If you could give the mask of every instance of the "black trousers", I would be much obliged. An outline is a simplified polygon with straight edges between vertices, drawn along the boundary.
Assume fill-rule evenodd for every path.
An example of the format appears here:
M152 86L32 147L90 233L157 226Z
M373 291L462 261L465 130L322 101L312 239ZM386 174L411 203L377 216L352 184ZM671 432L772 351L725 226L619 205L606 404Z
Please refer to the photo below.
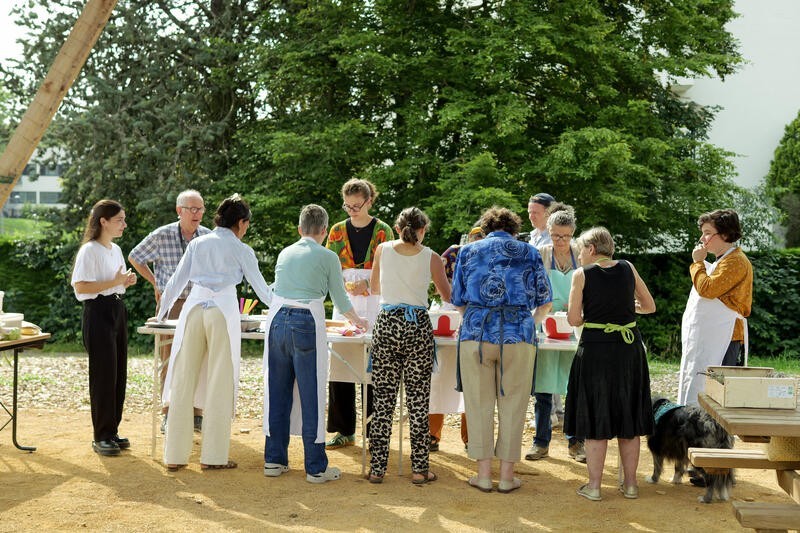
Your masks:
M731 341L723 358L722 366L744 366L744 350L742 341Z
M93 428L95 441L108 440L118 434L118 427L121 422L127 382L127 311L121 298L117 295L101 296L84 302L82 321L82 329L83 343L89 357L89 388Z
M347 436L355 434L356 422L356 384L348 382L332 382L328 384L329 393L327 427L327 431L331 433L337 432ZM374 411L373 402L373 386L368 384L367 388L366 415L369 419L372 415ZM369 423L367 427L367 435L369 435Z

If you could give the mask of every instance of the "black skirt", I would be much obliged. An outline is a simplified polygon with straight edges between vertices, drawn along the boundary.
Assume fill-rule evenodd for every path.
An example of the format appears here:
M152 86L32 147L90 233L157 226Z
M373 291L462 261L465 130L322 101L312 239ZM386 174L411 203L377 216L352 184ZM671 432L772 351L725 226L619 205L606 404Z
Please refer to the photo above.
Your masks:
M637 332L636 339L631 345L621 340L617 342L595 342L582 340L577 350L570 372L565 409L564 433L581 439L602 440L616 438L630 438L651 434L654 426L650 392L650 381L645 349Z

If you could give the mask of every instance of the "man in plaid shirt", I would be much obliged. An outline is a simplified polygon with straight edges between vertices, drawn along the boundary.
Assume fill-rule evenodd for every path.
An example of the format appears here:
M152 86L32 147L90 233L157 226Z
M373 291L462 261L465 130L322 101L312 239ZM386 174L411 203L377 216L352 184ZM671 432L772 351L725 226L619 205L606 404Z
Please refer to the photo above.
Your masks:
M200 225L205 211L203 198L198 191L189 189L180 193L176 200L176 209L178 221L159 227L142 240L129 254L128 259L141 276L153 285L157 314L162 292L181 259L189 241L196 237L210 233L209 229ZM177 319L191 288L190 283L168 313L168 319ZM167 366L170 354L170 345L161 348L162 367L160 376L162 392L167 370ZM195 408L194 428L199 432L202 426L202 409ZM160 431L164 433L168 406L161 411L165 414ZM149 263L153 263L154 271L150 268Z

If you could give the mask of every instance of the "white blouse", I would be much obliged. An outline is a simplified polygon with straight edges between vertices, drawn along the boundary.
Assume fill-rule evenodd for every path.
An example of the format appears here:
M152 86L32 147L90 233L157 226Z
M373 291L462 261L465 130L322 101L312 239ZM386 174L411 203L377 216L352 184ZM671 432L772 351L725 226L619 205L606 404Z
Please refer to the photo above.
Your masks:
M81 282L107 281L113 279L121 269L125 270L125 261L120 248L116 243L111 243L111 248L107 248L97 241L93 240L82 245L78 252L72 274L71 283L78 301L84 301L94 299L101 294L106 296L114 294L125 294L125 288L122 284L111 287L99 293L78 293L75 289L76 283Z

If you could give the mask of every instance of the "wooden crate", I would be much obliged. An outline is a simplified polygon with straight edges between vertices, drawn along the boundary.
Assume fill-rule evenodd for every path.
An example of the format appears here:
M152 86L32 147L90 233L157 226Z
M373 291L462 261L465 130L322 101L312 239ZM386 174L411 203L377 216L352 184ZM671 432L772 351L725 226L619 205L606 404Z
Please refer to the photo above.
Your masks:
M797 409L797 380L793 378L783 378L767 377L774 369L767 367L742 367L710 366L707 370L705 392L723 407L777 408L788 409ZM716 377L721 375L721 382Z

